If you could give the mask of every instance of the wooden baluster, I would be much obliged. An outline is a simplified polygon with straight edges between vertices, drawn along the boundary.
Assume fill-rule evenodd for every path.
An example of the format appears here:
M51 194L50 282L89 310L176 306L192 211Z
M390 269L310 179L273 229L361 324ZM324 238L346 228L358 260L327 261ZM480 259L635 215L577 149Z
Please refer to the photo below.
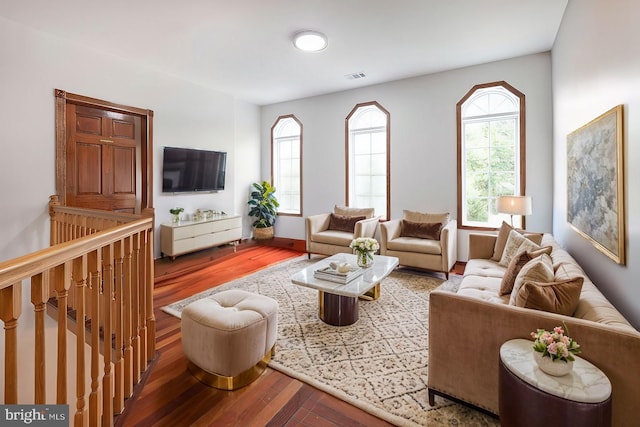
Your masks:
M146 300L146 309L147 317L146 321L147 327L147 361L152 361L155 357L155 346L156 334L155 317L153 307L153 296L155 272L154 271L154 259L153 250L154 246L153 235L153 228L147 230L147 254L146 258L147 276L147 283L145 284Z
M66 355L67 347L67 297L71 282L71 262L67 262L55 267L54 286L56 293L58 312L58 329L57 370L56 404L67 404L67 359Z
M132 300L131 294L132 288L132 260L133 244L131 236L124 239L124 261L123 265L124 269L123 306L123 314L124 322L123 326L124 350L124 364L125 382L124 387L125 393L125 397L131 397L133 393L133 363L132 338L131 334L132 328L132 308L131 310Z
M139 233L140 239L139 264L139 279L138 296L139 298L137 307L139 312L138 321L139 326L140 350L140 370L145 372L147 363L147 338L146 315L146 311L147 307L146 303L147 273L147 255L146 251L147 247L146 236L146 230Z
M60 207L59 196L57 195L51 195L49 202L50 228L50 246L52 246L59 243L59 222L55 208Z
M104 311L103 336L103 347L104 369L102 389L103 391L103 411L102 426L112 426L114 413L113 402L113 383L111 363L112 361L112 318L114 277L113 264L113 252L114 248L112 244L102 248L103 293Z
M86 392L85 356L86 322L85 309L86 305L87 269L87 256L84 255L73 260L73 279L75 284L76 304L76 312L77 330L76 335L77 339L76 350L76 410L74 420L74 424L76 427L85 425L87 412L86 407L86 400L85 396Z
M35 350L34 383L34 404L46 404L46 376L45 353L46 349L45 334L45 312L46 306L49 296L49 284L50 276L48 270L31 278L31 302L34 306L35 320Z
M91 322L91 391L89 397L89 426L97 426L100 424L100 383L99 378L100 372L100 321L99 308L101 284L101 252L96 250L88 253L88 262L91 308L92 315Z
M139 302L140 280L140 238L139 234L132 235L133 243L132 270L131 304L132 337L133 355L133 376L134 384L137 384L140 380L141 376L140 361L140 338L139 334L140 330L139 321Z
M17 343L17 331L18 319L21 313L21 283L19 282L0 290L0 319L4 322L5 336L4 355L5 365L4 404L17 404L18 388Z
M115 300L114 304L115 310L115 352L114 356L115 374L115 388L114 409L115 413L121 413L124 408L124 355L123 332L123 277L124 273L123 268L123 253L124 249L122 240L114 242L115 274L114 286Z

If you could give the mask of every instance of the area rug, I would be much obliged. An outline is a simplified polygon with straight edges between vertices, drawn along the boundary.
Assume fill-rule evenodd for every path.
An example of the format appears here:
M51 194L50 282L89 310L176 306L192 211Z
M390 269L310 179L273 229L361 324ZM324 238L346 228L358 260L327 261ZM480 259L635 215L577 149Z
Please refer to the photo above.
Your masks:
M353 325L340 327L330 326L319 320L317 291L292 284L290 276L314 262L305 256L287 261L245 277L203 292L162 308L166 312L178 317L185 306L192 302L230 288L239 288L274 298L279 304L276 353L269 366L343 400L393 424L401 426L452 425L497 426L499 421L482 413L439 397L434 408L428 404L427 388L428 344L428 309L429 293L441 285L443 289L451 289L456 286L455 280L445 281L436 275L416 272L395 271L382 282L380 299L373 301L360 301L359 320Z

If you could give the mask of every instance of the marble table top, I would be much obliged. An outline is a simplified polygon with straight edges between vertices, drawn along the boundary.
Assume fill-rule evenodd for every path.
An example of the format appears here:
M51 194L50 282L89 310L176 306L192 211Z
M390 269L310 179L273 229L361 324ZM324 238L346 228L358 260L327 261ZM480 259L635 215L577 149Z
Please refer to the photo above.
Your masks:
M363 274L351 281L345 284L318 279L314 277L315 270L323 268L327 266L332 262L340 263L345 262L355 266L357 263L356 255L340 253L323 259L312 265L294 274L291 278L292 282L295 284L314 289L331 294L339 295L349 297L357 297L365 293L374 287L390 274L398 265L399 261L397 257L393 257L378 255L374 255L374 262L372 266L365 269Z
M555 377L547 374L539 369L533 355L533 340L515 339L505 342L500 349L500 357L506 368L523 381L547 393L573 401L587 403L601 403L611 396L611 383L604 373L594 365L580 357L576 356L573 366L573 370L565 376Z

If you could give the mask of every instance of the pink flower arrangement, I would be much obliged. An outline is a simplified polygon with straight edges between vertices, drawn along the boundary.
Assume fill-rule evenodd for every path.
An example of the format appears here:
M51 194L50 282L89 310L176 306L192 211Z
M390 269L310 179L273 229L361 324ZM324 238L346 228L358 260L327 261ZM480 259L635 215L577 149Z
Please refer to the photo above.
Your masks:
M567 335L565 335L565 330L568 332L567 326L563 324L564 328L560 326L555 327L552 332L547 331L543 329L538 329L537 332L531 332L531 336L534 340L534 344L533 349L538 352L542 353L542 357L550 357L552 361L575 361L573 355L581 352L579 344Z

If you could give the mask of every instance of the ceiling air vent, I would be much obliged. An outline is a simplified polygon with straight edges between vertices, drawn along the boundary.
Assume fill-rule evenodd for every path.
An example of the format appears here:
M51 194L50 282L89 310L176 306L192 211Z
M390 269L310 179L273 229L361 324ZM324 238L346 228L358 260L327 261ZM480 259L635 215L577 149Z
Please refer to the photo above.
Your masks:
M345 77L346 78L350 80L363 78L366 77L365 73L363 72L356 72L358 73L354 73L346 74Z

